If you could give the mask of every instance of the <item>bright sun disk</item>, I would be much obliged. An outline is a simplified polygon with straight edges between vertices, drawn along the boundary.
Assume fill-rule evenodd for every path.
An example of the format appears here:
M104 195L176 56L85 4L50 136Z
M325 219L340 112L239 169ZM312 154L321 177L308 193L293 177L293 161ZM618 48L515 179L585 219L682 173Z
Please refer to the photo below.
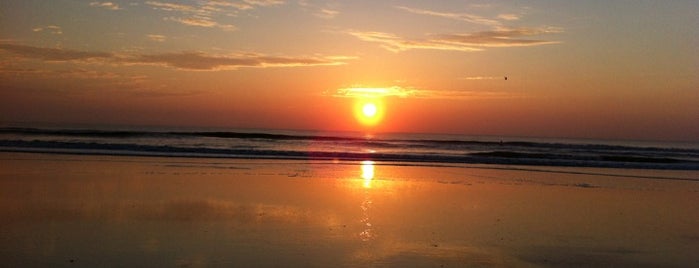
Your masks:
M365 126L375 126L379 124L382 120L385 114L385 106L381 99L373 98L369 98L365 99L360 99L356 100L354 107L354 115L358 122Z
M363 115L367 117L371 117L375 116L377 112L377 108L375 104L373 103L367 103L363 105L362 110Z

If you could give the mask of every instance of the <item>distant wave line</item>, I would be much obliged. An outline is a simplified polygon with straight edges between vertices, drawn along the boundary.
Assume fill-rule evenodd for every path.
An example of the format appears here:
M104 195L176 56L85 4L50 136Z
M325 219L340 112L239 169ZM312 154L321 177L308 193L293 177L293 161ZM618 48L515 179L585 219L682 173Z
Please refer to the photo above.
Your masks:
M249 149L199 148L180 147L167 145L149 145L87 142L0 140L0 151L17 152L35 152L122 155L200 157L240 158L294 159L357 160L372 160L392 162L416 162L517 165L547 166L594 167L656 169L687 170L699 170L699 162L662 157L662 158L605 155L589 157L583 155L571 156L549 153L529 153L498 151L457 154L399 153L385 153L322 151L307 151L289 150Z
M170 137L203 137L222 138L274 140L297 140L320 141L360 142L364 144L391 147L396 143L407 143L400 146L419 147L431 147L425 144L453 146L457 145L510 146L533 148L574 149L593 150L605 150L622 151L629 149L636 151L657 151L664 152L669 151L690 153L692 157L699 157L699 150L682 148L643 147L619 145L568 143L556 143L521 141L477 141L473 140L437 139L380 139L338 136L314 135L296 135L255 132L202 131L143 131L121 130L92 130L58 129L54 130L31 128L0 128L0 134L43 135L85 137L120 138L149 137L157 138Z

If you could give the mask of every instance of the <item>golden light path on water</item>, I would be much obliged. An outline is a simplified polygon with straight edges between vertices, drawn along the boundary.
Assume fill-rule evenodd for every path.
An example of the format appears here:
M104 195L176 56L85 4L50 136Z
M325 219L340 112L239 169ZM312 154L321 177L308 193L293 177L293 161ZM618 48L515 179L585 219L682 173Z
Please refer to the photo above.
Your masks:
M361 177L363 180L363 187L366 188L371 188L371 184L375 174L374 169L374 162L369 160L366 160L361 162Z
M364 229L359 234L360 239L366 242L372 240L376 238L372 225L370 215L370 210L373 202L371 196L368 191L372 185L372 181L375 175L374 165L374 161L366 160L361 162L361 177L363 180L363 186L365 189L365 196L364 200L361 204L362 213L362 217L361 221L364 225Z

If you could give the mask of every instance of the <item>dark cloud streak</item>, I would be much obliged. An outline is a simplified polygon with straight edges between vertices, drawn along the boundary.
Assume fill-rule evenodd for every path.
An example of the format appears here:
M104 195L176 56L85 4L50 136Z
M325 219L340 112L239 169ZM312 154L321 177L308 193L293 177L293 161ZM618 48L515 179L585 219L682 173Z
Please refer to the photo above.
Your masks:
M89 52L65 49L36 47L23 45L11 44L0 44L0 49L17 55L25 58L36 59L47 61L84 61L94 59L109 59L114 57L114 55L110 53L100 52Z
M46 48L23 45L0 43L0 49L27 59L43 60L49 62L92 62L96 60L107 63L120 64L130 64L159 65L188 70L217 70L234 69L242 67L289 67L304 66L337 65L344 64L348 57L295 57L273 56L252 53L233 55L212 55L201 52L185 52L135 55L120 55L103 52L91 52L54 48Z
M529 39L523 39L520 37L560 32L558 30L545 28L546 29L517 28L519 29L509 29L484 31L466 34L447 34L435 35L433 40L438 42L455 43L467 45L489 47L501 47L524 46L529 46L558 43L557 41L552 41Z

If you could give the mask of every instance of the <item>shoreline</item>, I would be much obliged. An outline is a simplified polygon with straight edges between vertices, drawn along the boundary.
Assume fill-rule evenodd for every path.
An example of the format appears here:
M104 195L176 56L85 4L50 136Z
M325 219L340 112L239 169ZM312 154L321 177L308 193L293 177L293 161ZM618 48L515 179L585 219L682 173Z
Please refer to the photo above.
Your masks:
M343 159L331 158L295 157L282 158L278 157L221 156L196 156L178 155L126 154L100 153L72 152L23 151L4 150L0 148L0 159L5 155L47 155L84 156L125 158L134 157L147 159L151 158L156 159L160 158L167 159L199 159L204 161L208 159L226 161L264 160L275 161L306 161L337 165L358 165L363 161L375 161L375 165L398 166L433 167L487 169L519 171L585 175L658 180L670 180L699 182L699 171L694 170L676 169L627 168L614 167L580 166L557 166L510 164L476 163L413 161L368 160L369 158ZM656 176L643 175L644 173L659 174L665 173L674 174L675 176L660 175ZM595 170L593 171L579 171L581 170ZM636 171L631 174L627 171Z

